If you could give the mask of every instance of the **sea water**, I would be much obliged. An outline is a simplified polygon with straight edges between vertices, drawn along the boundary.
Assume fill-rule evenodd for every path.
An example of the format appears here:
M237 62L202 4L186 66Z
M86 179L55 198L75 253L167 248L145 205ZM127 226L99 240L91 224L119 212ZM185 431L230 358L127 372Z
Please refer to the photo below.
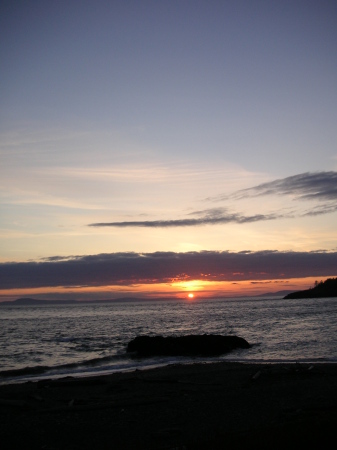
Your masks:
M108 304L88 303L84 304L25 306L0 306L0 383L5 383L63 376L80 376L140 369L175 363L190 363L204 361L279 362L337 362L337 298L289 300L272 298L247 298L243 299L184 300L129 302L112 302ZM246 349L239 349L219 357L206 358L166 357L139 358L126 352L127 342L139 335L155 335L174 336L205 333L210 334L233 335L245 338L253 347Z

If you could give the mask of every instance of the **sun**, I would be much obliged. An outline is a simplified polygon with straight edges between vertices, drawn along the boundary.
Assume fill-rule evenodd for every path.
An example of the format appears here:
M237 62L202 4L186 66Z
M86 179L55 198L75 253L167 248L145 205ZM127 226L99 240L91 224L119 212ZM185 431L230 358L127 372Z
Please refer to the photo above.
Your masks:
M188 296L189 299L193 299L194 298L194 294L193 293L189 293Z

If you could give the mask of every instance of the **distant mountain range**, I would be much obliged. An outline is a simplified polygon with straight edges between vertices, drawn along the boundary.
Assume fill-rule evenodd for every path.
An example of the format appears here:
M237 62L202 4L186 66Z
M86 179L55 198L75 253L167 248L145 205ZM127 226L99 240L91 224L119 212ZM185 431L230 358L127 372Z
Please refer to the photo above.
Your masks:
M294 292L289 294L284 297L286 299L290 299L313 298L318 298L337 297L337 278L330 278L322 282L316 283L314 287L306 290Z

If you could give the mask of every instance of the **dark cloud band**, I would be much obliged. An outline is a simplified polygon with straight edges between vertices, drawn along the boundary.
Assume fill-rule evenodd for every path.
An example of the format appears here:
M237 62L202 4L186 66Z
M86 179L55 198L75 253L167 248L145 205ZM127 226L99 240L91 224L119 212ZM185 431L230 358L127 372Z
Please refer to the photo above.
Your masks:
M337 276L337 252L290 252L268 251L252 252L248 251L236 253L228 252L203 251L182 253L166 252L144 253L116 253L64 258L52 257L46 260L37 262L5 263L0 263L0 289L48 287L65 286L63 287L122 285L164 283L170 283L180 280L236 281L253 280L283 279L316 276Z

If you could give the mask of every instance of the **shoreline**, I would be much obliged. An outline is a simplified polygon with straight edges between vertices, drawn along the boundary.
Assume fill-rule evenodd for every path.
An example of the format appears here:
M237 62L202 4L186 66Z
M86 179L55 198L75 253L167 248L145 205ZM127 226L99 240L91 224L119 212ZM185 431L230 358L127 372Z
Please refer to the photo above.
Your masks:
M128 373L138 371L145 371L159 369L164 369L165 367L181 365L185 366L211 364L229 364L270 365L292 365L296 364L309 365L337 365L337 360L308 359L296 360L277 360L247 359L243 358L239 359L213 359L205 357L203 358L180 360L171 360L166 362L162 362L151 361L151 363L115 369L116 368L110 368L76 371L59 371L58 368L38 366L34 367L28 367L20 369L11 369L0 372L0 386L4 386L8 384L13 384L36 383L45 380L51 380L56 381L65 377L78 378L84 378L103 377L118 374ZM142 358L145 360L148 358Z
M0 385L0 439L8 450L21 449L106 449L110 448L125 449L210 449L225 448L228 444L233 448L279 448L295 443L311 446L315 442L320 445L334 435L337 423L337 365L333 363L271 363L227 362L176 364L149 369L83 377L69 377L14 384Z

